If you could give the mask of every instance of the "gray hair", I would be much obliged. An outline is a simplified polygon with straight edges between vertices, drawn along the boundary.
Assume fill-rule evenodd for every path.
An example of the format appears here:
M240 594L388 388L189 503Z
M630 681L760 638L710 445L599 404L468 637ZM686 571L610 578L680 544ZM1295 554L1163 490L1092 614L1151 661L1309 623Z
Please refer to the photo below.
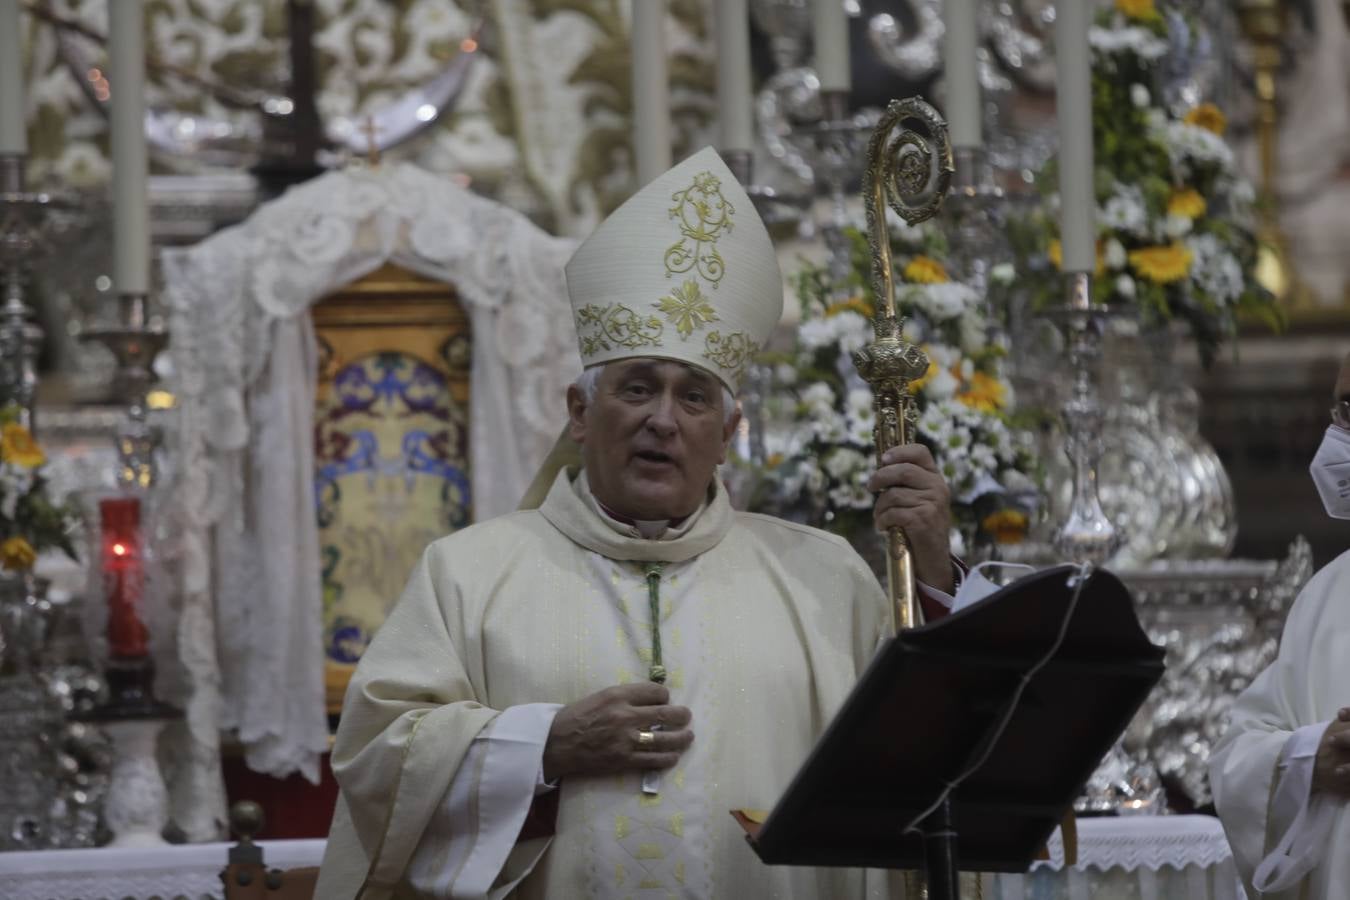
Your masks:
M598 380L608 363L603 363L585 369L573 384L581 393L588 407L594 402L598 387ZM722 407L724 424L729 423L736 409L736 398L724 383L718 380L722 395Z

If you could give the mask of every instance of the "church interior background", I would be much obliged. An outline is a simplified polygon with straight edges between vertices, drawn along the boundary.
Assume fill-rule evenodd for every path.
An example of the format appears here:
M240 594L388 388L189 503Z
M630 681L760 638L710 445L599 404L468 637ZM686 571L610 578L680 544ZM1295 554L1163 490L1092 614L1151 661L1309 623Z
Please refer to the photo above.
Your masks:
M268 814L262 837L322 838L336 791L324 757L348 675L428 540L514 507L563 423L563 391L578 372L561 268L575 244L637 187L655 133L667 162L711 144L724 152L774 235L784 276L784 321L751 367L726 481L738 504L844 533L870 560L870 397L845 360L866 338L872 303L860 192L863 146L888 100L922 94L952 119L945 45L950 0L832 0L847 28L843 59L821 60L815 5L807 0L481 0L155 0L142 6L150 283L139 301L114 281L117 234L132 228L113 203L117 65L108 48L110 0L0 0L17 37L0 77L20 82L21 133L0 135L5 439L0 511L6 540L0 594L0 773L0 849L94 848L128 827L113 772L132 749L101 727L118 647L154 660L161 826L173 842L225 841L228 804L251 798ZM978 0L975 140L957 148L957 190L932 224L891 224L901 307L934 363L919 385L920 429L952 484L960 555L1048 564L1073 494L1072 424L1061 413L1084 366L1093 368L1105 439L1093 459L1105 512L1123 537L1109 565L1126 577L1151 636L1168 646L1170 671L1082 799L1080 809L1212 810L1203 766L1234 695L1272 657L1287 606L1314 569L1344 550L1344 527L1325 517L1307 475L1350 330L1350 4L1340 0L1100 0L1091 39L1098 234L1095 282L1104 336L1095 356L1072 355L1050 310L1059 300L1055 7L1049 0ZM730 144L723 66L738 53L749 60L743 143ZM748 17L748 44L728 49L725 5ZM636 52L641 16L655 16L657 43Z

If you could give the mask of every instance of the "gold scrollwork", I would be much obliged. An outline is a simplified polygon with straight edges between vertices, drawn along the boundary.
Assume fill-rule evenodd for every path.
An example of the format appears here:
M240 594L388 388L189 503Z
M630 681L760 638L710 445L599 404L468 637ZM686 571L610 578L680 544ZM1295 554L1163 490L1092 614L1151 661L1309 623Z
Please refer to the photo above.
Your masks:
M576 328L582 343L582 356L587 357L610 350L616 345L629 349L636 349L643 346L659 346L664 329L663 323L655 316L644 318L628 306L621 304L609 304L603 307L595 304L589 304L578 309L576 316Z
M682 339L687 339L694 330L720 319L695 280L689 279L653 305L666 315L669 321L674 324Z
M734 205L722 195L719 178L707 171L696 175L690 187L671 195L675 205L668 210L670 218L678 220L681 233L680 240L668 248L664 257L667 276L687 273L693 269L716 289L725 272L725 263L715 245L722 233L733 230Z
M743 376L745 368L760 348L757 342L750 339L745 332L735 332L725 335L718 331L713 331L706 336L703 356L724 369L732 371L732 381L739 382Z

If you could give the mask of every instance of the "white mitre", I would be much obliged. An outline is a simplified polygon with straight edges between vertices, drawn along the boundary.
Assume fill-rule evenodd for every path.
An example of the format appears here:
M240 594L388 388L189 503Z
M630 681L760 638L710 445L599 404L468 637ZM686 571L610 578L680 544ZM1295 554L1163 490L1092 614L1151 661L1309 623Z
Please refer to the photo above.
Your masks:
M735 393L753 356L763 348L782 314L782 280L771 239L748 196L717 153L710 146L696 153L649 183L608 217L576 251L564 270L584 367L635 357L663 358L693 364L714 374Z

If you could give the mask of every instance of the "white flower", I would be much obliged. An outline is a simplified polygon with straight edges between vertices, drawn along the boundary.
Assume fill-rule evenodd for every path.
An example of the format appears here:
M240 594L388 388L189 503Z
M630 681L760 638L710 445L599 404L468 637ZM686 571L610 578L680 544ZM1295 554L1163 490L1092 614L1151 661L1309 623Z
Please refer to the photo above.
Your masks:
M840 447L831 451L824 459L824 469L835 481L849 481L852 474L866 465L866 458L862 453L847 447Z
M918 286L912 290L910 295L916 306L935 321L942 322L955 318L976 305L979 299L978 294L968 286L959 282L946 283Z
M984 321L981 317L972 315L962 316L959 324L961 347L967 354L976 354L984 350L988 342L988 336Z
M860 314L850 311L845 311L837 314L830 321L835 323L835 334L841 353L845 355L851 354L871 342L874 337L874 330L869 320Z
M815 350L832 344L835 338L835 328L833 324L833 319L823 318L813 318L801 323L798 332L798 340L801 345L811 350Z
M1036 484L1024 473L1014 468L1006 468L1000 472L999 479L1007 491L1014 494L1035 492Z
M865 488L852 484L843 484L831 489L828 495L831 502L838 508L858 509L862 510L871 509L874 504L874 498Z
M1098 212L1098 221L1109 229L1128 233L1143 238L1150 237L1147 211L1141 190L1136 186L1116 182L1112 196Z
M1191 275L1197 285L1215 300L1228 305L1237 300L1245 288L1246 282L1241 266L1236 258L1213 234L1204 234L1190 237L1185 243L1193 256Z
M960 385L959 380L943 365L923 386L923 394L935 400L943 400L954 396Z
M1180 121L1169 121L1161 129L1154 129L1154 136L1162 142L1173 165L1184 170L1189 169L1191 163L1215 163L1224 171L1231 171L1234 166L1234 157L1231 148L1221 137L1203 128Z
M812 382L801 394L801 401L812 411L823 410L832 411L835 403L835 394L828 384L821 382Z
M1127 254L1125 249L1121 242L1115 238L1111 238L1106 243L1104 252L1105 262L1110 269L1118 270L1124 267L1127 261Z
M1115 288L1116 292L1126 299L1133 299L1136 294L1136 285L1134 280L1129 274L1122 274L1115 280Z
M1094 50L1109 54L1128 52L1135 54L1145 61L1154 61L1164 56L1168 50L1167 42L1146 29L1135 26L1108 28L1093 26L1089 32L1089 43Z
M1183 237L1191 232L1193 226L1193 222L1191 218L1177 214L1168 214L1165 220L1164 229L1167 236L1175 239Z
M786 363L782 363L774 367L773 374L774 380L781 386L790 386L796 383L797 377L797 370L791 365Z
M1005 262L996 265L992 267L989 273L990 280L995 283L1005 285L1011 284L1015 277L1015 268L1011 263Z
M843 440L847 434L847 423L844 418L832 409L827 410L812 411L811 427L815 439L824 443L837 443Z
M18 500L29 492L34 482L34 470L24 468L10 464L0 464L0 515L11 520L15 517Z
M1151 102L1151 96L1147 87L1139 83L1131 84L1130 91L1130 98L1132 103L1138 108L1142 109L1148 107Z

